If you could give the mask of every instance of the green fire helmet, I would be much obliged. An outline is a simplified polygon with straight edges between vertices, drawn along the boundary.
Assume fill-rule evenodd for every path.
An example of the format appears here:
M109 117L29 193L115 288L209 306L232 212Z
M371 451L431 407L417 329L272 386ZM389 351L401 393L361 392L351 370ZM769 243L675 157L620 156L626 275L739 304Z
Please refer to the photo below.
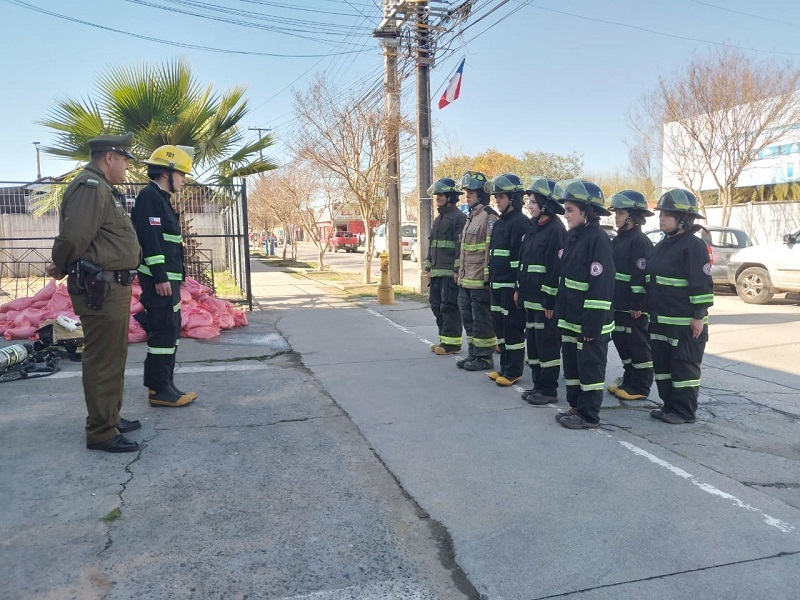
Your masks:
M596 183L575 179L559 181L555 186L554 194L561 204L567 201L592 207L596 211L598 215L606 216L611 215L605 204L605 198L602 190Z
M440 194L444 194L449 196L453 195L457 196L463 193L460 189L458 189L455 180L448 178L442 178L438 180L428 188L427 192L430 197Z
M699 218L704 219L703 215L699 213L697 198L693 193L687 190L679 188L675 188L668 191L661 196L655 209L670 212L687 214Z
M556 183L554 180L541 176L533 176L531 182L525 190L525 194L537 194L543 198L545 202L537 201L541 209L549 208L554 214L564 214L564 207L559 203L554 194Z
M609 210L614 211L620 209L630 211L639 211L642 215L651 216L655 214L648 209L648 204L644 195L639 192L632 190L623 190L611 196Z
M462 190L480 190L484 189L484 186L488 180L488 178L484 173L476 171L467 171L462 176L457 185L457 189Z
M486 182L484 186L484 191L490 195L505 194L511 195L515 193L524 192L525 188L520 178L514 174L507 173L499 175Z

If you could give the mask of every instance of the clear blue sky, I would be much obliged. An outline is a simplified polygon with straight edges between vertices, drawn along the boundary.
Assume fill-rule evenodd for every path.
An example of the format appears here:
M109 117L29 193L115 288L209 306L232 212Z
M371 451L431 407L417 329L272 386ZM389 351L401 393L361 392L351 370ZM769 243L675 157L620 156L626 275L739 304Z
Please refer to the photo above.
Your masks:
M705 52L716 42L742 47L758 59L800 62L800 2L796 0L640 0L535 0L528 4L511 0L456 39L451 47L464 46L438 63L432 73L432 101L437 150L474 154L490 147L517 155L527 150L582 154L588 171L606 171L627 166L625 112L644 90L651 88L659 75L668 75L687 62L695 52ZM204 0L222 9L205 12L173 0L0 0L3 34L0 40L4 79L0 99L0 180L29 180L36 176L34 140L46 145L54 140L51 132L36 122L47 116L57 97L90 97L99 74L112 67L184 57L203 83L212 83L219 90L238 84L247 84L251 111L244 123L249 127L271 127L279 140L272 154L280 161L287 157L284 141L292 136L292 88L302 90L316 71L324 71L333 83L346 89L365 90L382 81L382 54L370 33L381 17L381 0ZM460 99L442 111L436 108L441 89L462 56L467 58ZM269 29L257 29L174 12L184 10L261 24ZM42 154L42 175L59 175L72 165ZM404 110L413 109L414 77L404 82ZM219 52L173 46L143 37L227 50ZM323 55L312 57L285 57L238 54L229 51L292 55ZM501 0L477 0L478 15ZM227 14L223 9L258 13L248 17ZM38 12L30 7L60 14L72 21ZM332 57L330 52L356 52ZM101 28L119 29L133 36Z

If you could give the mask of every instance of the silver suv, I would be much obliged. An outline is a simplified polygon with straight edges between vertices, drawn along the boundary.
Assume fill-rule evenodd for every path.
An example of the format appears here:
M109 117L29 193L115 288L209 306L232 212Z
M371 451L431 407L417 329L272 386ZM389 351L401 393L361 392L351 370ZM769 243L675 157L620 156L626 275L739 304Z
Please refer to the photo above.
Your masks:
M728 282L735 287L740 300L750 304L763 304L770 301L776 293L800 292L800 248L798 244L800 237L800 231L784 235L783 242L755 245L738 251L731 256L727 268Z

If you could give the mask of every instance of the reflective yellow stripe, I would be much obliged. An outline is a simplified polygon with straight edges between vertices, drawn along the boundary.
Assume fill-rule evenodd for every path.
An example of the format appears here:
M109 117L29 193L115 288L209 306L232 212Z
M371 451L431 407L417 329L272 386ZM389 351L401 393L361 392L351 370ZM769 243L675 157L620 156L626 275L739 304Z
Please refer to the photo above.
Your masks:
M510 255L510 250L506 249L505 249L496 248L491 251L491 255L494 256L498 256L509 257Z
M144 265L140 265L137 270L138 271L142 273L152 277L152 273L150 269Z
M573 336L566 336L562 335L562 344L565 343L570 343L577 344L577 338Z
M559 359L554 359L556 360L541 362L540 360L540 366L543 368L547 368L556 367L561 365L561 360Z
M473 338L473 345L476 347L481 348L494 347L497 343L497 338L493 337L494 338Z
M547 294L553 296L557 295L557 288L555 288L551 287L543 285L541 287L542 292Z
M583 282L570 279L565 277L564 279L564 283L567 288L574 289L580 291L588 291L589 287L588 282Z
M517 261L509 261L510 267L513 269L518 269L519 267L519 260L515 260Z
M689 296L689 299L692 304L696 304L713 303L713 293L709 294L704 294L692 296Z
M582 391L594 391L603 390L605 384L603 381L598 383L586 384L581 383L580 386Z
M524 308L531 310L544 310L543 306L539 303L538 302L534 302L524 301L523 304L524 304Z
M143 261L145 265L165 264L165 255L161 254L160 255L156 255L144 257Z
M171 355L175 353L176 349L175 347L167 348L153 347L147 346L147 353L155 355Z
M669 337L661 334L650 333L650 339L653 340L660 341L668 343L673 347L677 347L679 340L674 338Z
M532 273L546 273L546 269L545 265L533 264L532 265L528 265L527 270L527 272Z
M579 333L581 332L581 327L579 324L575 324L567 321L563 319L559 319L557 326L560 328L565 329Z
M679 278L670 278L656 275L656 283L667 286L678 287L688 287L688 280Z
M672 378L670 373L655 373L654 378L658 381L662 381L671 380L671 377Z
M611 301L606 301L586 298L584 302L583 309L611 310Z
M169 242L181 244L183 240L181 235L175 235L171 234L163 233L163 236L164 240Z
M615 327L615 322L611 321L613 322L604 325L601 329L601 335L605 334L609 334L613 332Z
M631 280L631 275L619 272L618 271L615 275L615 279L619 281L630 282Z
M657 322L659 323L671 325L687 326L691 325L692 317L672 317L661 315L657 316ZM702 319L704 324L708 324L708 318L707 316Z
M632 363L633 368L638 369L646 369L653 368L653 364L652 360L647 362L641 363Z
M672 380L672 384L674 388L679 388L700 387L700 379L695 380L684 380L680 381Z
M484 280L469 279L465 278L459 278L459 285L466 288L480 288L484 287Z
M167 272L167 276L168 280L173 281L182 281L183 277L183 273Z
M491 284L492 289L500 289L507 288L514 289L516 285L515 283L493 282Z
M462 249L468 252L478 252L485 251L486 247L486 241L481 243L471 244L462 244Z
M521 343L515 344L505 344L505 348L508 350L520 350L524 349L525 345L525 341Z
M460 337L451 337L439 335L439 339L441 344L449 345L454 346L461 346L462 338Z
M634 293L642 294L646 293L646 288L642 286L631 286L631 291Z
M580 386L580 380L578 379L565 379L565 385L568 386Z
M449 240L432 240L431 247L436 248L455 248L456 244L455 241Z
M455 272L451 269L433 269L429 272L431 277L451 277Z

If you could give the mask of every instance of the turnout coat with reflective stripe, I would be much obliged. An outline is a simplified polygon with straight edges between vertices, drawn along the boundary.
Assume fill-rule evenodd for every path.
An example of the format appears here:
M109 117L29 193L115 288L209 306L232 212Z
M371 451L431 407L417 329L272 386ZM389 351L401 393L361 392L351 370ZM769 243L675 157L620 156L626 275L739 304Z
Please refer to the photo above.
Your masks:
M611 241L596 221L568 231L565 247L560 263L560 276L556 308L559 319L558 324L560 328L588 338L597 338L603 334L610 334L614 327L612 305L615 283L615 269Z
M526 309L537 310L554 309L558 287L559 251L563 250L566 236L565 226L560 218L552 217L533 223L533 231L525 237L521 248L518 284L520 301Z
M713 305L713 286L710 261L706 243L689 232L671 237L666 237L656 245L647 265L648 293L648 309L651 324L678 325L689 326L692 318L703 319L707 317L709 307Z
M489 275L492 289L499 289L503 287L516 288L517 272L519 267L520 253L524 236L531 233L532 227L530 220L520 210L514 210L501 215L493 228L490 241Z
M439 213L432 225L429 240L428 256L425 265L425 270L429 271L431 277L442 277L447 276L452 277L458 270L459 266L458 262L462 231L467 218L456 206L449 203L439 209Z
M644 234L638 226L632 229L622 231L612 241L614 261L616 272L616 280L613 304L614 309L620 311L646 311L647 300L646 291L646 274L647 262L653 251L653 244Z
M152 182L144 188L137 195L131 215L142 250L142 262L138 269L139 272L152 277L155 283L184 280L183 244L178 214L171 206L168 193L160 189L156 183Z
M483 289L485 284L489 279L488 273L489 245L492 229L499 216L494 210L482 204L478 204L472 208L464 226L460 249L459 266L459 285L466 288Z

